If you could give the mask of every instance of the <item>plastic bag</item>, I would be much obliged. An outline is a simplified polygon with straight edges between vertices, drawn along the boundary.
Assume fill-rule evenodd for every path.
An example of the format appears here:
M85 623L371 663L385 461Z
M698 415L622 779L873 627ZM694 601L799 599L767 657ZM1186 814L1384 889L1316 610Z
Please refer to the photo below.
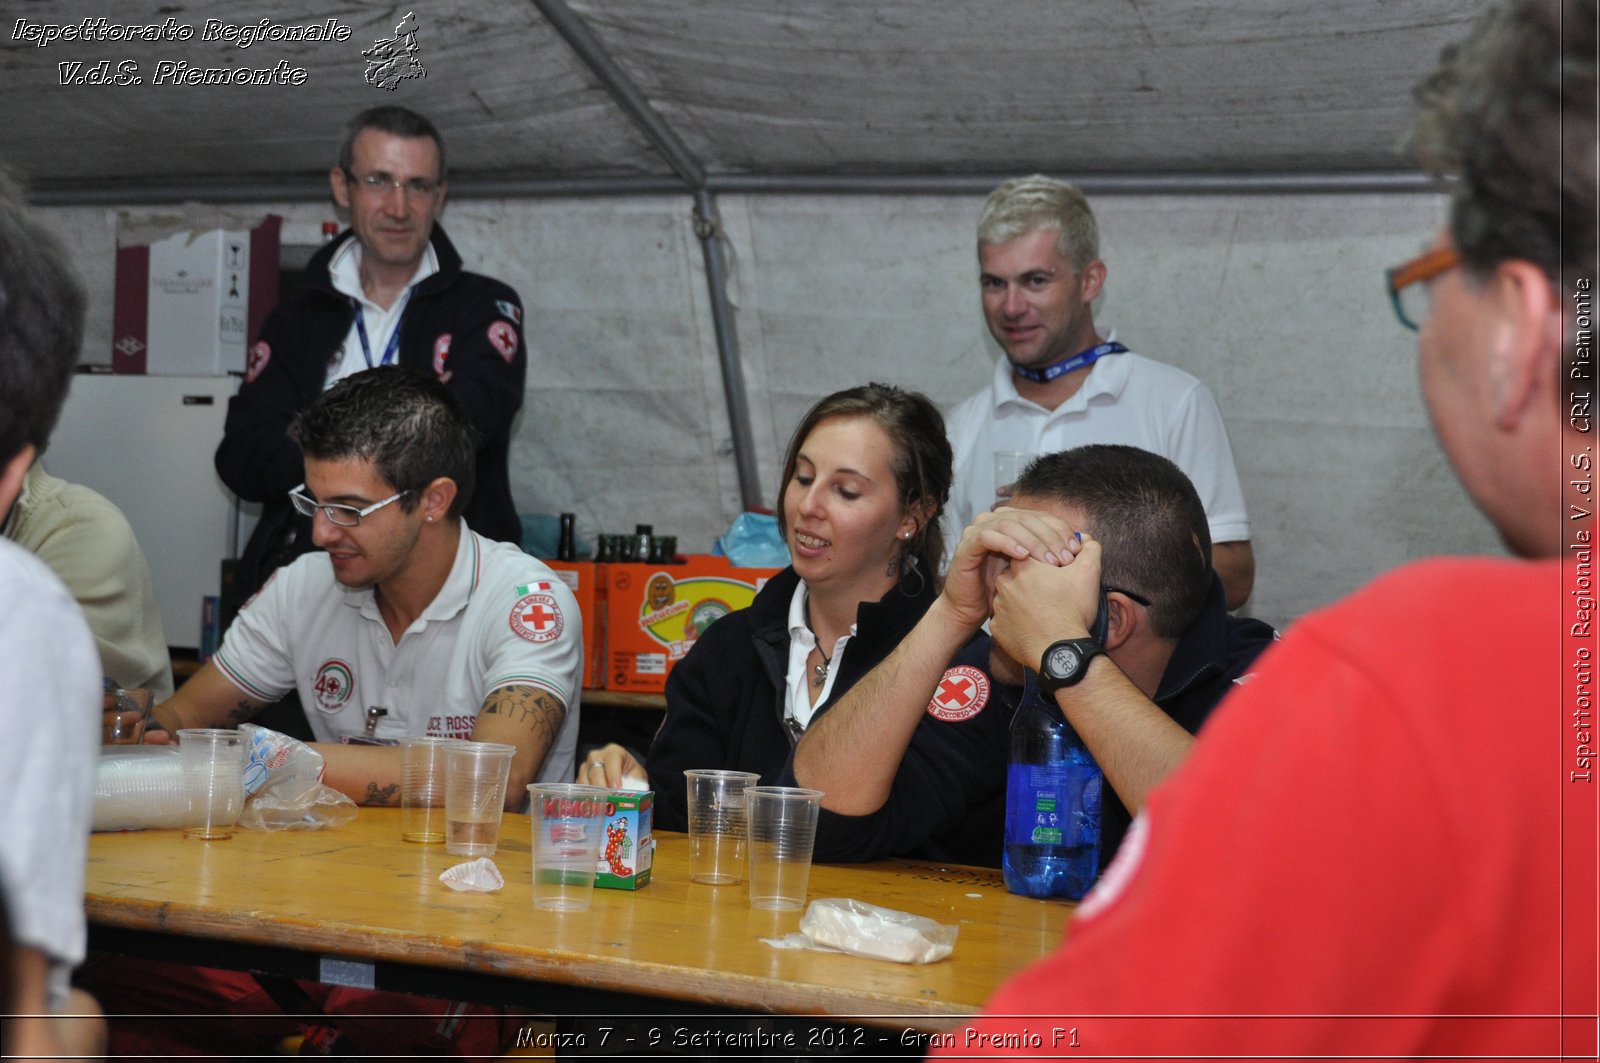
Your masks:
M299 740L257 725L245 724L240 727L247 740L247 760L245 770L246 803L237 823L242 828L260 830L309 830L344 825L355 818L358 809L352 799L321 783L325 762L323 756Z
M931 919L850 899L830 898L813 901L799 922L800 934L769 942L778 947L804 947L793 938L803 936L810 947L905 963L930 963L944 958L953 952L959 928L937 923Z
M744 511L737 517L715 544L713 553L727 556L737 567L784 567L790 564L790 554L778 528L776 515Z

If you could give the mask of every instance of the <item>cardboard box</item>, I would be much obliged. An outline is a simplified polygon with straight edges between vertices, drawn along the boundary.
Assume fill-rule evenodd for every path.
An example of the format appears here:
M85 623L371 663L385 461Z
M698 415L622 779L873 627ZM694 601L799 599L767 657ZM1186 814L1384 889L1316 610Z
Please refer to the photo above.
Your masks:
M602 851L597 867L595 887L635 890L648 884L651 880L654 846L652 827L654 791L641 792L615 792L608 794Z
M688 652L701 631L723 615L749 606L757 592L779 568L736 568L723 556L691 555L683 565L624 563L603 565L605 629L605 685L608 690L651 693L663 692L669 669Z
M116 373L185 376L216 376L247 372L246 350L278 299L279 216L269 215L250 228L250 219L232 219L214 212L192 216L156 218L138 221L119 215L111 364Z
M570 589L577 601L582 616L583 650L584 656L582 686L589 689L602 688L605 667L604 642L605 619L603 607L603 596L599 593L597 568L602 569L610 566L597 566L593 561L566 561L550 560L545 562Z

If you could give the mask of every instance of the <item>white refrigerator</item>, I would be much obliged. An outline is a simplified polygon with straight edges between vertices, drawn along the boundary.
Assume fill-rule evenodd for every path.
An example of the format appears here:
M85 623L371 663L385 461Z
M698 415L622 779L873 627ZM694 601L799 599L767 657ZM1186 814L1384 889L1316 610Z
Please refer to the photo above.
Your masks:
M75 378L43 464L56 477L90 486L118 505L127 517L150 565L167 641L175 649L194 650L200 646L204 597L220 595L221 561L239 556L260 512L257 504L240 504L214 472L213 455L222 435L227 403L239 384L235 377L191 377L79 374Z

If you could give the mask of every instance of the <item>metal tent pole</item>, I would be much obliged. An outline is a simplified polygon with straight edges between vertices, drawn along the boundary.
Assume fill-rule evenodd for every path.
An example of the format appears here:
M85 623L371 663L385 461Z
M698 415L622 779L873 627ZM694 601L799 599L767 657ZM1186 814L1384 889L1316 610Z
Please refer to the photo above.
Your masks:
M1438 186L1418 171L1364 171L1225 173L1180 172L1157 174L1114 173L1061 174L1090 195L1209 195L1348 194L1435 192ZM73 181L43 181L29 188L29 201L38 206L117 206L179 203L194 200L212 203L325 201L329 194L325 175L309 177L202 179L92 183ZM785 195L983 196L1011 174L779 176L705 174L703 188L712 194ZM511 177L457 172L450 181L451 199L532 198L676 195L685 191L685 182L670 176L563 178Z
M694 229L701 242L711 310L743 508L759 508L762 500L733 311L726 289L727 273L721 243L721 226L702 166L675 132L653 108L588 27L562 0L534 0L536 6L607 90L618 105L668 161L694 197Z

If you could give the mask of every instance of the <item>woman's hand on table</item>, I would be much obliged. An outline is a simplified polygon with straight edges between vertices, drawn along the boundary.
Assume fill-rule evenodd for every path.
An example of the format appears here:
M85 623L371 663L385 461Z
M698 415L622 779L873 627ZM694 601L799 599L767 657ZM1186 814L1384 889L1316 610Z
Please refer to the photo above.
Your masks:
M621 745L612 743L591 751L578 767L576 783L601 786L614 791L621 787L625 775L646 779L647 773L643 764Z

